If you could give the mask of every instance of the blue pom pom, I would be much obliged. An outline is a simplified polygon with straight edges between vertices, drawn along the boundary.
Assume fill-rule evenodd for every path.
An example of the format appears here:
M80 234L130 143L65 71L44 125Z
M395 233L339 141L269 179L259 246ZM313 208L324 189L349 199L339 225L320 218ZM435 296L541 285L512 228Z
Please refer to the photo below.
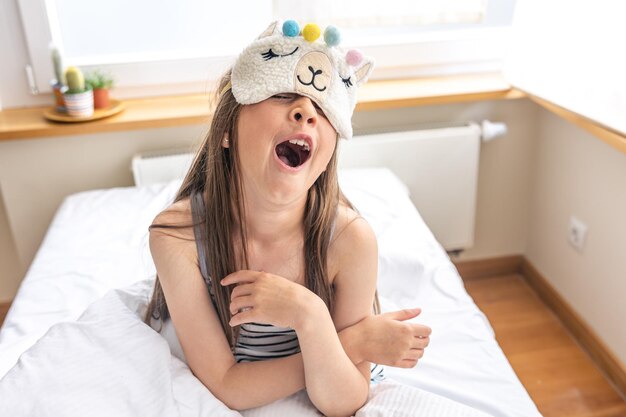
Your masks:
M329 46L335 46L339 44L341 40L341 35L339 31L336 27L332 26L328 26L325 30L324 33L324 37L325 43Z
M297 22L293 20L288 20L283 23L283 25L282 30L284 35L290 37L295 37L299 35L300 31L300 30L299 26Z

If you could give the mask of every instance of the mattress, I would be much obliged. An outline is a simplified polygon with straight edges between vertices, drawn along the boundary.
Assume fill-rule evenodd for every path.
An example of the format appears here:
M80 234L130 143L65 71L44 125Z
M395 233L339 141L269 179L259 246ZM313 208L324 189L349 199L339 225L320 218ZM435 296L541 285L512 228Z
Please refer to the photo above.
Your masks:
M423 313L414 320L433 328L430 345L416 367L411 369L385 367L386 378L460 403L494 416L539 416L539 412L515 374L496 341L490 324L465 290L460 276L408 197L408 188L388 169L348 169L340 171L341 189L371 225L378 239L379 253L378 289L383 311L420 307ZM143 187L130 187L88 191L68 196L58 210L35 258L22 283L0 331L0 377L8 373L22 354L30 348L56 324L76 321L87 308L112 290L155 278L155 270L148 247L148 227L155 215L170 204L179 186L180 180Z

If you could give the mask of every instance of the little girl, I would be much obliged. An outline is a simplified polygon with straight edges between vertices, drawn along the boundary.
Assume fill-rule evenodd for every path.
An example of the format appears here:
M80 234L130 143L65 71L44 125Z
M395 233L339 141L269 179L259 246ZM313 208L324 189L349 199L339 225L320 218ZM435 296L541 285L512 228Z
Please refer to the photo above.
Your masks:
M352 137L351 118L356 102L356 86L365 82L372 69L372 61L353 50L345 54L338 49L339 33L333 26L326 29L323 42L317 40L321 30L315 25L307 25L301 30L293 20L280 25L274 23L240 55L234 65L220 82L215 112L208 133L172 205L156 217L150 228L150 248L158 273L146 320L153 325L172 326L190 369L215 396L231 408L241 410L271 403L305 388L312 403L327 416L352 415L365 404L369 393L371 362L402 367L414 367L428 343L430 328L405 321L419 314L419 309L373 315L376 296L377 246L373 231L342 194L337 181L337 139Z

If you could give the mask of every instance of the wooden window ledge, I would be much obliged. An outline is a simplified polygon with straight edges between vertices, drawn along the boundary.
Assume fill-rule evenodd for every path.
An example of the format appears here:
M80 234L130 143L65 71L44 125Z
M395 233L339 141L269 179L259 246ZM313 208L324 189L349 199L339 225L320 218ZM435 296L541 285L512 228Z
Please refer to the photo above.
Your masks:
M48 121L43 117L44 107L17 109L8 109L0 112L0 140L11 140L44 137L48 137L155 128L208 123L211 115L208 96L204 94L135 99L125 100L126 109L115 116L90 122L76 123L60 123ZM485 100L514 99L526 97L524 93L511 87L499 73L487 73L398 80L371 81L360 88L356 110L362 111Z

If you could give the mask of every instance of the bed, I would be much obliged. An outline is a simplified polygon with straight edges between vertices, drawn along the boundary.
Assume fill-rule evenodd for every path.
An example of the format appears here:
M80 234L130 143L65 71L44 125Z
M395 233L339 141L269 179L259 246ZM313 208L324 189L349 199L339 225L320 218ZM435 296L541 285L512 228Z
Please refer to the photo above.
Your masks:
M0 332L0 415L233 415L317 415L306 403L306 396L301 393L267 406L241 413L229 410L205 389L182 362L171 355L167 342L138 319L144 308L155 272L148 248L147 229L154 216L171 202L181 181L175 180L147 186L94 190L68 196L57 211L43 242L21 285ZM497 343L491 325L465 290L458 272L409 199L407 188L389 169L341 169L340 182L345 193L375 230L379 246L379 294L383 311L422 306L423 313L415 319L433 328L430 344L423 359L412 369L385 368L387 383L374 388L372 400L355 415L407 415L459 416L482 415L528 417L540 415ZM397 392L394 398L380 394L386 389Z

